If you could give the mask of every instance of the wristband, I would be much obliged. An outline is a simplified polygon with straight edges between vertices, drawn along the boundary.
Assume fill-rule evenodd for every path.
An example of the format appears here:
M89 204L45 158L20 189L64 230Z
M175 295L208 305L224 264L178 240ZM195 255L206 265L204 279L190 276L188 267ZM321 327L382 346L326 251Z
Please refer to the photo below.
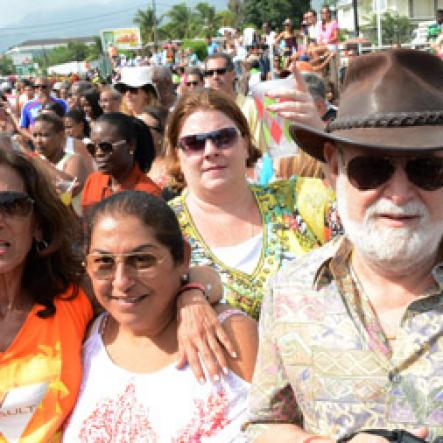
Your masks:
M206 288L203 284L195 282L191 282L193 283L187 283L181 286L177 293L177 297L178 297L184 292L194 289L201 291L206 300L209 301L209 298L207 293Z

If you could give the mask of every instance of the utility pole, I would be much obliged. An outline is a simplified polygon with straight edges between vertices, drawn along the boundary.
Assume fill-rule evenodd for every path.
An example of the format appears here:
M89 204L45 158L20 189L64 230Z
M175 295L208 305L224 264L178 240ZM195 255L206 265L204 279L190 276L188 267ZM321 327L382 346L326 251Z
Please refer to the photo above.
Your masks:
M359 27L358 8L358 0L352 0L353 7L354 23L355 37L358 37L359 35Z
M157 24L156 5L156 0L152 0L153 19L153 31L154 43L154 47L157 48L158 44L157 28Z

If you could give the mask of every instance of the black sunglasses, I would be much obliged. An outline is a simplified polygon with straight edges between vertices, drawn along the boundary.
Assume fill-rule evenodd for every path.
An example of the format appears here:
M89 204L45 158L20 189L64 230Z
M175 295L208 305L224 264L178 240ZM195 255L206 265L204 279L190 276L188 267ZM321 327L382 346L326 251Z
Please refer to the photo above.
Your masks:
M105 141L97 143L89 142L86 146L90 154L93 156L95 155L98 149L100 149L104 154L108 154L112 152L116 146L126 143L126 140L118 140L120 141L113 142L109 142Z
M129 85L122 85L119 87L119 91L123 94L127 93L125 92L129 92L132 94L137 94L140 88L128 86Z
M15 216L20 217L24 217L29 215L33 207L34 201L28 194L20 192L10 191L4 191L0 193L0 213L4 215L13 217Z
M200 151L204 149L208 139L210 139L218 149L226 149L231 147L236 140L239 134L239 130L233 126L212 131L211 132L189 135L182 137L178 141L178 147L185 151Z
M394 175L397 163L401 163L405 171L409 181L421 189L428 191L433 191L443 187L443 158L439 157L431 156L408 158L404 158L368 156L357 156L350 160L345 167L349 181L355 187L360 190L366 190L375 189L388 181Z
M205 70L204 75L206 77L211 77L215 74L213 73L217 73L217 75L223 75L227 72L227 68L219 68L217 69L213 69Z
M188 81L187 83L186 81L186 86L198 86L199 84L199 82L197 81Z
M47 89L49 86L50 85L40 84L35 84L34 87L36 89Z

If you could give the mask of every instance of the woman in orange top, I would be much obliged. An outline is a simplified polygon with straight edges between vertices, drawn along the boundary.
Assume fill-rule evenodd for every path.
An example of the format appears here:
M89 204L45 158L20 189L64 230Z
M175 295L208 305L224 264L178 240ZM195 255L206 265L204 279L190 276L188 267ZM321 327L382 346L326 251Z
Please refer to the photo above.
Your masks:
M149 128L139 119L118 112L116 113L106 113L98 118L91 134L92 143L87 146L97 163L98 171L89 176L84 186L82 200L83 211L92 205L113 194L125 190L141 190L156 195L160 195L160 189L146 174L150 168L155 156L155 149Z
M75 403L81 379L81 348L85 329L93 314L91 304L79 287L82 271L81 260L74 251L73 245L78 236L77 226L72 214L56 195L54 188L27 157L0 145L0 321L2 333L0 337L0 442L48 442L54 439Z

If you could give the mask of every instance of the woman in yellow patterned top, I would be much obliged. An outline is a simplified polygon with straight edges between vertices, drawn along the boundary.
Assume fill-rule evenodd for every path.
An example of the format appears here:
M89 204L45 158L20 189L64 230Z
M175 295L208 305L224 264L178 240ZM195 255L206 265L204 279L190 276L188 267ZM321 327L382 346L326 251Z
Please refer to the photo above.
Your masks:
M170 202L177 215L184 234L192 247L192 263L213 266L220 274L225 288L224 301L233 306L240 308L256 319L259 315L262 297L267 280L288 260L292 260L328 240L331 235L333 193L319 179L295 177L287 181L278 181L266 186L251 184L246 180L246 168L252 165L257 158L256 150L252 144L250 132L245 118L240 110L230 98L214 90L206 89L186 94L177 104L170 118L166 133L168 154L171 164L171 172L178 171L182 172L186 187L182 195Z

